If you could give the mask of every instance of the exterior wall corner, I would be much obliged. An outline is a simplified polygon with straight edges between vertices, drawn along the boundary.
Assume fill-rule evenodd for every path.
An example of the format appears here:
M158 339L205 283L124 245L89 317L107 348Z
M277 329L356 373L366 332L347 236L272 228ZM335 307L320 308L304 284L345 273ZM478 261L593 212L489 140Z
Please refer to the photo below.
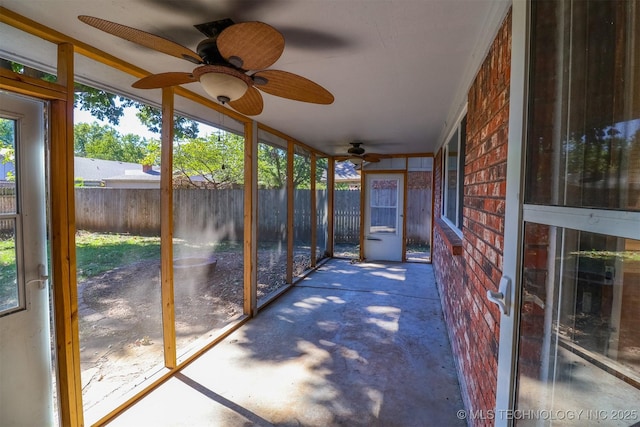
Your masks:
M487 290L497 290L503 267L507 146L508 136L511 51L511 11L505 18L479 71L468 92L467 135L465 153L462 240L462 254L456 255L452 250L451 238L443 227L434 227L433 250L433 262L436 279L458 372L462 395L467 411L494 411L496 400L498 349L500 314L498 308L486 299ZM434 223L440 217L442 198L442 150L434 158ZM469 418L470 425L483 425L492 421Z

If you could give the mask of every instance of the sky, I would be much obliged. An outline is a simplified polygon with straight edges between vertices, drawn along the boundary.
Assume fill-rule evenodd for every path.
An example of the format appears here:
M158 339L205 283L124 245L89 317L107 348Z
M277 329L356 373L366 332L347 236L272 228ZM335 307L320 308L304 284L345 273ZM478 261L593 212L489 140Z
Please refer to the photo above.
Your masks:
M121 134L135 134L147 139L152 138L159 139L160 135L148 131L146 127L141 124L135 114L136 112L135 108L128 107L130 108L125 108L124 115L121 119L119 126L114 126L107 122L99 120L92 116L90 112L81 110L76 108L74 111L74 120L76 124L81 123L91 123L96 122L102 125L108 125L114 127Z
M90 112L82 110L76 108L74 111L74 118L75 124L82 123L91 123L96 122L102 125L108 125L114 127L120 134L125 135L131 133L148 139L152 138L156 139L160 139L160 134L153 133L148 130L146 126L142 125L136 116L136 109L132 107L126 107L124 110L124 115L120 120L119 126L115 126L106 121L102 121L92 116ZM200 131L199 136L203 137L215 131L215 128L199 122L199 127Z

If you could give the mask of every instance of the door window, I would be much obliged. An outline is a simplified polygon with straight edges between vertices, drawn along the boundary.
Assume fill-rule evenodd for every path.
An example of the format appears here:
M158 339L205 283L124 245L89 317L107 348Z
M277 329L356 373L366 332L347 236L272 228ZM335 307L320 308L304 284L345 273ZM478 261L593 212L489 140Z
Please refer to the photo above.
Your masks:
M398 186L398 180L392 179L372 179L371 184L370 211L371 217L369 233L372 234L378 233L397 234Z
M633 425L640 420L637 403L640 399L640 317L638 309L640 297L640 100L637 43L640 11L632 2L537 1L532 3L532 21L529 118L526 151L520 314L517 372L516 414L531 414L535 416L515 420L518 425L546 425L552 418L558 425L583 424Z
M518 410L522 413L544 410L551 414L583 414L582 420L604 421L619 414L620 425L628 425L640 419L637 404L640 400L640 334L640 318L637 307L640 300L640 240L629 239L553 226L527 223L525 227L524 263L518 368Z
M17 189L15 161L16 153L16 135L17 121L9 118L0 118L0 316L4 315L24 307L24 294L18 273L20 259L18 250L19 224Z

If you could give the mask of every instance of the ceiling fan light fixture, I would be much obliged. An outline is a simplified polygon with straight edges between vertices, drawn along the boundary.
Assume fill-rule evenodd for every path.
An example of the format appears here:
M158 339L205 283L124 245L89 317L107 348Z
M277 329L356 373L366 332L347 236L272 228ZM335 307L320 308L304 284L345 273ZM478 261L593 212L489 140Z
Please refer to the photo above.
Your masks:
M246 82L239 78L228 74L212 72L200 75L200 82L207 93L213 98L218 100L223 103L236 100L240 98L246 93L248 86Z

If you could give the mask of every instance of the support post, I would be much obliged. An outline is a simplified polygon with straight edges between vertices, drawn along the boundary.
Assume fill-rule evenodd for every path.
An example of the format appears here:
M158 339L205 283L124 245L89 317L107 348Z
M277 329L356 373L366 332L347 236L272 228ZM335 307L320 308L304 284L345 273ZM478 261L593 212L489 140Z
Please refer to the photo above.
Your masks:
M171 369L175 368L177 364L176 339L175 332L175 315L173 269L173 202L172 171L174 124L174 93L172 88L162 88L162 95L161 158L160 192L161 216L161 290L164 357L165 366Z
M311 232L311 267L316 267L317 259L317 213L316 180L317 160L315 152L311 152L310 183L310 192Z
M55 323L56 354L58 367L59 417L61 425L74 427L83 425L83 415L78 320L78 306L75 245L74 154L74 123L73 119L74 97L74 49L72 44L64 43L58 46L58 83L66 88L66 101L55 100L51 102L51 114L50 118L51 130L50 180L51 202L51 267Z
M244 296L243 311L245 315L254 316L257 312L257 267L258 263L257 254L257 187L257 148L258 144L257 137L257 124L255 121L245 122L244 169L244 269Z
M327 181L327 240L326 249L330 257L333 257L334 253L334 231L335 226L334 217L335 195L335 160L332 156L328 158Z
M287 283L292 284L293 282L293 270L294 248L294 193L295 189L294 184L294 160L295 146L293 141L288 141L287 150L287 247L288 253L287 260L286 279Z

